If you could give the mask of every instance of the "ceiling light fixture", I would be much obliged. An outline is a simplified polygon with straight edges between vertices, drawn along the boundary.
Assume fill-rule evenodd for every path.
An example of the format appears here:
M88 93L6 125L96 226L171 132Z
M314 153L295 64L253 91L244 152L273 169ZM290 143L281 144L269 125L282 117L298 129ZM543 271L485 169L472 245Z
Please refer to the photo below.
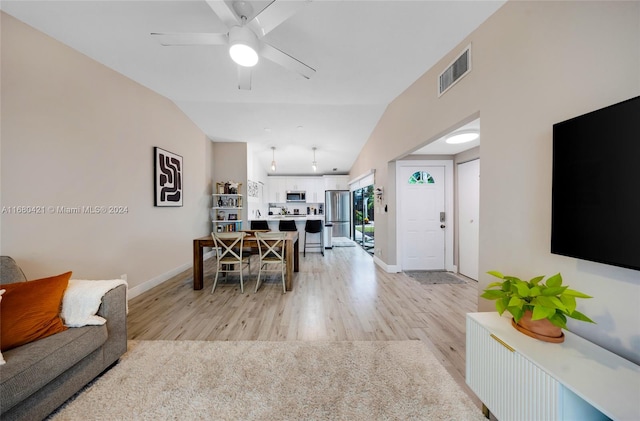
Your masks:
M315 173L317 170L317 164L315 155L316 147L313 147L313 157L312 168Z
M275 147L271 147L272 151L272 158L271 169L274 173L276 170L275 151L276 148Z
M457 144L466 143L475 140L479 137L479 133L475 130L461 130L450 135L446 138L445 142L449 144Z
M253 67L259 62L258 49L258 41L256 36L250 29L245 26L233 26L229 32L229 53L233 61L237 63L238 65L246 67ZM247 19L243 17L243 23Z

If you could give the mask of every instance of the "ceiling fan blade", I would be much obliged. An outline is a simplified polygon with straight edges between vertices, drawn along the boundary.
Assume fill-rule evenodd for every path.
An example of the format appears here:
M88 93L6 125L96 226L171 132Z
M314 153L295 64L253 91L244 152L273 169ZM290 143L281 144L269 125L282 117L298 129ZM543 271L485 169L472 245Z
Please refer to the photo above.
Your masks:
M263 43L260 52L261 56L289 70L297 73L308 79L309 79L315 74L316 70L291 56L268 44Z
M159 41L162 46L178 46L201 45L226 45L228 42L228 38L226 34L206 33L151 33L151 35Z
M252 73L251 68L238 65L238 88L242 90L251 90L251 77Z
M278 1L274 0L260 13L251 20L247 25L258 37L262 37L274 29L306 5L307 1Z
M237 25L241 24L240 20L234 12L227 4L224 0L207 0L207 3L209 6L228 28Z

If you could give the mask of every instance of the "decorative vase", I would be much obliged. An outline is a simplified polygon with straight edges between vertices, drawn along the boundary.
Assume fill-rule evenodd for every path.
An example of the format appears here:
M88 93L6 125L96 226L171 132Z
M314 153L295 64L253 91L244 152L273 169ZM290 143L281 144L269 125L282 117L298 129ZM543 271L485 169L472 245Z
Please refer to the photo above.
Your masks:
M564 334L561 328L551 323L548 319L532 320L532 311L526 310L519 322L517 323L512 318L512 326L526 335L542 341L556 343L560 343L564 342Z

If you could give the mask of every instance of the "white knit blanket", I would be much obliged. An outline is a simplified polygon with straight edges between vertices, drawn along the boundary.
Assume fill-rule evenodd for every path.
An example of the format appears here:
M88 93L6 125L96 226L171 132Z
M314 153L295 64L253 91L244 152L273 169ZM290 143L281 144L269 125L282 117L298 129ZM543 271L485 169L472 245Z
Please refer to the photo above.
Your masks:
M96 315L100 305L103 296L109 291L120 285L127 285L126 281L118 279L114 280L77 280L71 279L69 282L63 298L61 316L67 327L80 327L88 325L101 325L107 322L105 319Z

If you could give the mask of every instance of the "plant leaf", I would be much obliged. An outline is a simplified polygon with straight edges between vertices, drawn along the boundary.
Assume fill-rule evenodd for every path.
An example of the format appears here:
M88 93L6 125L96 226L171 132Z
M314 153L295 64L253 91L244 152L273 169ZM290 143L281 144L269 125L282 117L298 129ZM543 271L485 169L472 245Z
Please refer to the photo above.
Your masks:
M524 302L525 301L518 297L513 296L509 301L507 307L517 307L522 308Z
M481 297L490 300L495 300L500 298L504 296L505 295L504 291L498 290L485 290Z
M558 309L562 311L566 311L566 307L561 300L554 296L553 297L543 296L539 296L534 299L533 304L554 309Z
M543 289L542 288L541 294L545 296L556 296L561 294L567 289L566 285L565 287L550 287Z
M518 323L522 317L524 313L524 310L518 307L508 307L507 309L512 315L516 323Z
M573 311L569 316L574 319L591 323L595 323L594 321L582 313L581 313L577 311Z
M487 274L489 274L498 278L503 279L504 279L504 275L501 273L497 271L488 271Z
M486 288L487 289L492 288L498 286L502 287L503 283L504 282L491 282L493 283L488 284Z
M549 287L558 287L562 285L562 278L560 273L557 274L552 276L547 279L546 284Z
M540 305L538 305L534 307L532 315L532 320L538 320L551 317L552 316L556 313L556 309L554 308L547 307Z
M544 274L543 276L539 276L531 279L529 282L531 284L535 286L536 285L544 278Z
M563 294L569 296L571 296L579 298L593 298L593 297L578 291L570 289L566 289Z
M564 294L560 296L560 299L565 306L568 314L570 314L574 312L577 306L575 297L571 296L566 296L568 295Z
M509 299L508 297L504 297L500 299L497 299L496 304L496 309L500 315L502 315L508 306Z
M556 313L547 319L556 326L566 329L566 317L560 313Z
M531 288L529 293L531 297L536 297L540 295L541 295L541 290L539 286L533 286L535 287Z
M525 282L521 281L514 284L517 289L517 293L522 297L529 297L530 293L529 287L528 286Z

